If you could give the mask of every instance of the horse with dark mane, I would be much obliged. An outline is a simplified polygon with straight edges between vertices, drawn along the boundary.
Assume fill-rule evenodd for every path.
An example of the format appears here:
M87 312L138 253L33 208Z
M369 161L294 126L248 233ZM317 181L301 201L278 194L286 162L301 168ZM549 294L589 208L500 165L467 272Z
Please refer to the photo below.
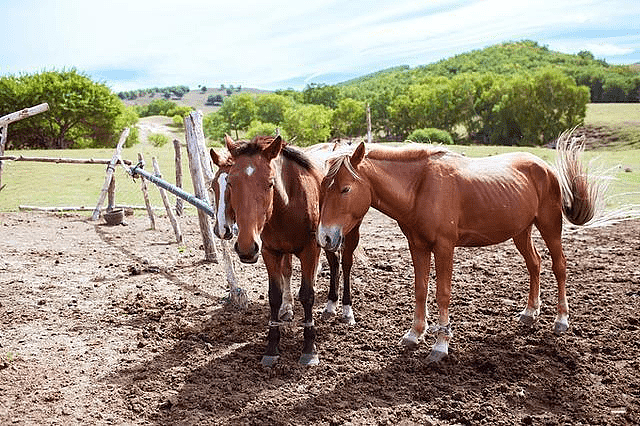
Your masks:
M553 331L559 334L567 330L569 313L566 291L566 262L561 240L563 215L573 224L584 225L597 215L602 193L583 171L578 158L581 146L565 132L558 140L558 166L556 171L538 157L528 153L512 153L483 158L468 158L440 147L412 147L401 149L375 147L365 154L365 144L360 144L352 154L335 157L322 185L323 199L317 242L327 250L338 250L346 234L361 222L369 207L373 207L396 220L407 238L415 272L415 310L412 328L403 336L402 343L411 347L417 345L427 329L426 301L431 258L433 253L436 270L436 300L439 312L438 323L432 330L436 335L436 342L428 359L436 361L447 355L449 342L452 335L449 316L454 247L489 246L512 239L525 261L529 274L529 294L526 307L520 314L520 321L531 324L540 313L540 275L541 259L531 239L532 227L536 226L549 250L558 291L557 315Z
M255 263L261 253L267 269L269 280L269 301L271 309L267 347L261 363L269 367L277 361L279 354L280 326L293 318L293 300L290 290L292 254L300 259L302 279L299 295L304 311L304 340L303 351L300 361L303 365L313 365L319 362L315 346L315 329L312 313L314 301L314 290L320 251L315 239L315 234L319 220L320 186L324 173L321 167L302 151L285 143L281 137L258 137L250 141L234 141L227 136L225 142L230 155L226 157L211 149L211 158L219 168L213 183L218 208L214 232L221 238L230 239L233 235L231 227L235 224L239 232L234 249L243 263ZM345 320L350 323L354 323L349 287L349 275L359 235L357 227L348 236L342 260L344 279L343 305ZM326 252L331 272L329 301L325 313L331 313L337 299L336 289L339 280L338 257L334 252Z

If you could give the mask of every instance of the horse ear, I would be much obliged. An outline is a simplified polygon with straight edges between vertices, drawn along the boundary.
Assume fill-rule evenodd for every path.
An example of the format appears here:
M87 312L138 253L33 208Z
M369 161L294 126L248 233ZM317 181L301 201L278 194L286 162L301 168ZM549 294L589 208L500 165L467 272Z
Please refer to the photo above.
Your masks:
M283 141L280 135L277 135L274 139L263 151L263 155L269 160L271 160L278 156L283 146Z
M213 148L211 148L210 151L210 155L213 162L216 166L220 167L221 165L221 158Z
M233 152L236 146L236 144L231 137L227 134L225 134L224 139L227 149L231 152Z
M351 157L351 163L354 168L357 167L364 157L365 151L365 146L364 142L361 142L358 146L353 153Z

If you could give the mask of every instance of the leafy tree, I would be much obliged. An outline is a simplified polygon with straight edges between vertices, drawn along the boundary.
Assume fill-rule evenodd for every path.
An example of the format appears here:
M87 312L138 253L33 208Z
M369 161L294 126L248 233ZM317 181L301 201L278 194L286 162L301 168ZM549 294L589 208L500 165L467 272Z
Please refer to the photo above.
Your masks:
M270 123L281 124L284 120L284 114L285 110L292 107L293 101L290 97L278 94L262 94L257 97L255 101L257 109L256 112L256 118L260 121Z
M218 111L205 115L203 118L203 131L206 137L216 141L222 141L224 135L230 133L231 129L228 123L222 115Z
M246 92L231 96L227 98L218 112L223 118L228 125L229 129L234 130L236 134L236 140L238 137L238 131L247 129L251 121L255 116L257 109L256 104L252 95Z
M218 106L222 104L223 103L223 99L222 95L218 94L216 95L209 95L207 98L207 102L206 100L205 105L214 106Z
M250 124L247 130L246 137L247 139L251 139L257 136L272 136L276 134L276 130L278 130L283 139L287 142L288 138L287 133L277 125L273 123L264 123L258 120L253 120Z
M106 146L112 144L117 139L125 124L130 125L137 121L137 117L127 112L122 102L110 89L103 84L93 82L90 78L74 69L67 71L47 71L36 74L27 74L0 78L0 116L45 102L49 103L49 111L13 124L9 133L9 143L15 147L22 146L36 148L65 148L73 146L75 142L85 139L93 140L94 146ZM127 118L119 119L125 113Z
M338 101L338 105L336 109L333 113L332 122L333 135L339 137L350 137L363 135L367 131L366 114L366 106L364 102L355 100L351 98L344 98Z
M315 105L299 104L285 111L285 119L283 123L283 129L292 139L295 138L295 144L302 146L306 146L321 142L325 142L329 139L331 132L331 123L332 111L327 107L320 105Z
M303 92L304 103L312 104L323 105L334 110L337 106L338 100L340 96L340 90L335 86L331 86L323 84L316 84L312 83L307 85Z

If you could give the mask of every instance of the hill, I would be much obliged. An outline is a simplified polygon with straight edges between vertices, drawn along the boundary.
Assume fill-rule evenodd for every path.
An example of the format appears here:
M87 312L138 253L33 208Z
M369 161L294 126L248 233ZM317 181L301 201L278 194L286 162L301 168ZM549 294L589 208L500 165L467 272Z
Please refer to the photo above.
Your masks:
M219 106L206 105L207 98L212 95L219 95L223 97L229 96L227 90L219 88L207 88L204 92L200 88L187 91L182 97L174 96L168 99L180 106L187 106L192 107L203 112L204 115L217 110ZM158 99L164 99L162 93L147 91L139 91L140 94L133 99L123 99L124 104L129 106L134 105L147 105L152 101ZM258 94L261 93L270 93L267 91L250 88L242 88L238 91L234 90L232 94L245 92ZM161 91L162 89L157 89Z

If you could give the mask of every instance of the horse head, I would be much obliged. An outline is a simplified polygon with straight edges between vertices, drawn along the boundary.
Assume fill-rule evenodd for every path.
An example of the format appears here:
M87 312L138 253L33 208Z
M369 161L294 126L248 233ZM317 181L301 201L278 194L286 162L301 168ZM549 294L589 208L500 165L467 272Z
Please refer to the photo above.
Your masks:
M359 176L357 171L365 155L365 143L360 143L352 155L342 155L330 161L329 170L322 183L320 221L316 236L318 244L326 250L331 251L336 251L340 249L345 236L360 223L369 208L371 200L371 194L368 184Z
M266 224L272 216L274 200L274 187L278 178L277 173L277 166L273 160L280 154L284 143L281 137L265 137L255 138L252 142L241 141L235 142L227 135L224 140L231 155L231 164L229 168L226 183L226 199L228 207L233 213L238 229L238 234L235 250L243 263L255 263L258 259L261 249L261 234Z
M229 171L233 163L231 156L216 152L211 148L210 153L213 163L217 165L218 169L211 184L215 197L216 215L214 221L215 221L214 232L218 238L228 240L233 237L233 230L235 227L235 220L233 211L229 207L227 185Z

